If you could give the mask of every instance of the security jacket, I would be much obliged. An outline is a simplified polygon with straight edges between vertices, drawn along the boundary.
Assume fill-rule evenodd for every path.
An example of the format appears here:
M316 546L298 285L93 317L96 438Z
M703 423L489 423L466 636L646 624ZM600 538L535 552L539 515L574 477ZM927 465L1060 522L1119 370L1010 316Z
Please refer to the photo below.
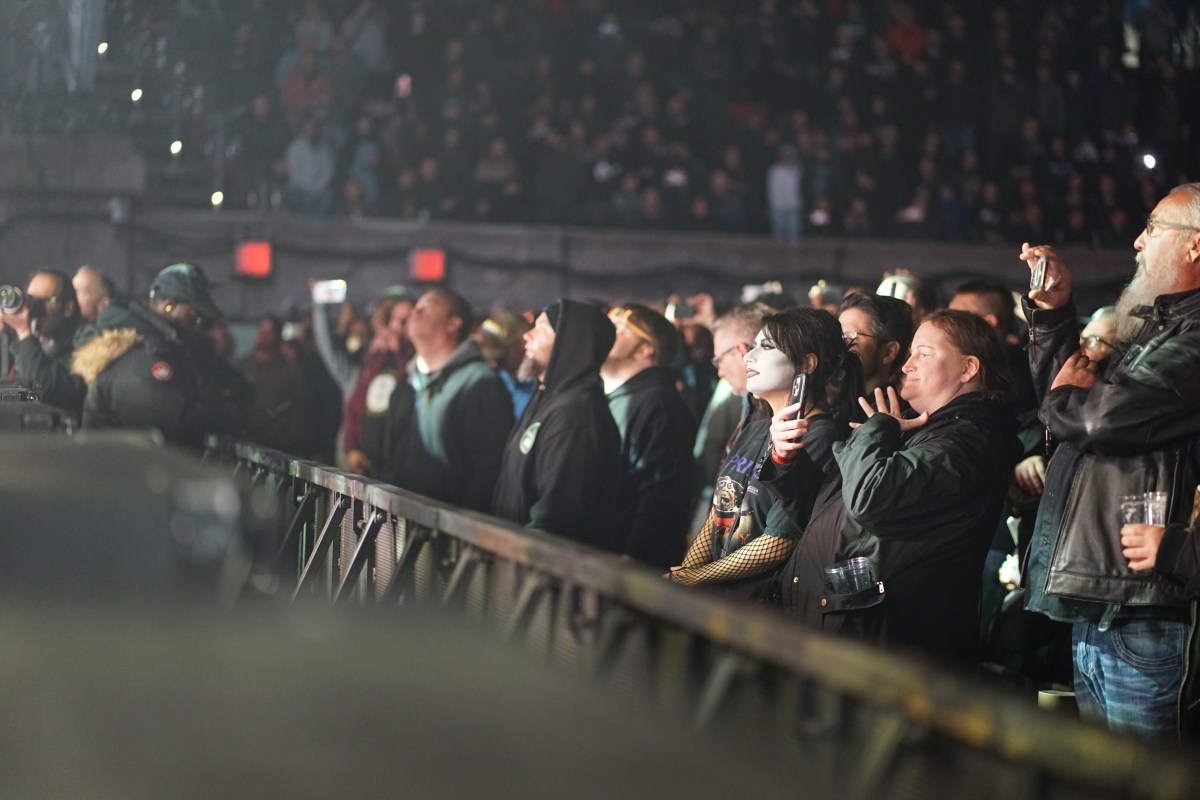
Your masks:
M82 418L83 428L155 428L169 441L195 447L202 446L205 435L212 433L241 434L251 393L248 385L231 366L224 364L204 342L186 343L176 329L164 318L136 304L111 303L102 313L99 322L100 334L75 350L71 369L89 385Z

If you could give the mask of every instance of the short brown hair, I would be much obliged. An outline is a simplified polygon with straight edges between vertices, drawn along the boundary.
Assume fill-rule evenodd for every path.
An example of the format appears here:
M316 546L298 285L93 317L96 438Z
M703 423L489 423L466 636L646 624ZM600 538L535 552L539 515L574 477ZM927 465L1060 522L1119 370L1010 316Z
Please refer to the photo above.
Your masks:
M632 303L622 306L628 313L628 321L650 336L655 351L654 362L655 366L668 366L672 364L679 352L682 338L677 328L662 314L642 304Z
M1014 384L1007 367L1001 346L992 329L985 320L970 312L958 310L942 309L931 313L922 320L922 324L932 324L945 334L956 348L965 355L977 358L980 366L981 393L985 399L1010 403L1015 396Z

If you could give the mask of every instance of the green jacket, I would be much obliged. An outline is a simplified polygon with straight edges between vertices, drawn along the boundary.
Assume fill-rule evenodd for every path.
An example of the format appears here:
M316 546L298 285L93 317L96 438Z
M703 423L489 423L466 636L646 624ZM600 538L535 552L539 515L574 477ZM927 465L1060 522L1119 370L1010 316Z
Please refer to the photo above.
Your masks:
M381 480L437 500L474 510L489 510L504 447L513 424L512 400L503 382L482 356L476 343L468 341L461 344L440 371L428 375L415 368L416 358L410 364L408 379L397 384L390 399L381 442L362 442L369 457L378 455Z

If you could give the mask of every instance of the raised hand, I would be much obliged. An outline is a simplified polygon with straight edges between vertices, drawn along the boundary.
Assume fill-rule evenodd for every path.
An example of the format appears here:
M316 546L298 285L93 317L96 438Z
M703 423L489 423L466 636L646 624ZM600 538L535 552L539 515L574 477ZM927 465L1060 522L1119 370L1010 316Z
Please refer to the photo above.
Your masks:
M904 418L902 414L902 405L894 387L888 385L886 396L882 388L876 388L874 392L874 407L866 397L860 397L858 402L868 418L878 414L883 414L895 418L899 423L902 431L906 431L921 427L928 422L929 414L925 412L915 418L909 419ZM852 423L853 428L858 426Z
M1032 246L1026 242L1022 246L1019 258L1025 262L1031 274L1039 257L1044 255L1047 259L1045 279L1042 289L1030 289L1029 298L1037 308L1045 310L1059 308L1067 304L1071 296L1072 274L1066 263L1050 246L1044 245Z

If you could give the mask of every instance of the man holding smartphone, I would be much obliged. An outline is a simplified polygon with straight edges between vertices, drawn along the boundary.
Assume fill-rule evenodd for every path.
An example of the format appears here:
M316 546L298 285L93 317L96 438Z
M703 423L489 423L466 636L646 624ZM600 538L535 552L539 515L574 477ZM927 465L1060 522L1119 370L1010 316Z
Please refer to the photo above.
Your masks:
M1169 492L1168 523L1186 522L1191 512L1193 494L1200 472L1200 183L1179 185L1158 203L1135 242L1137 271L1118 301L1115 351L1103 368L1080 350L1078 322L1071 291L1072 275L1063 259L1049 247L1024 245L1020 257L1033 269L1044 256L1047 270L1024 300L1031 329L1029 356L1036 387L1044 396L1040 414L1059 444L1047 467L1044 492L1026 565L1027 608L1072 625L1076 697L1082 713L1115 729L1149 737L1195 734L1200 707L1197 703L1195 615L1184 587L1167 576L1132 568L1122 553L1117 499L1122 495L1155 491Z

